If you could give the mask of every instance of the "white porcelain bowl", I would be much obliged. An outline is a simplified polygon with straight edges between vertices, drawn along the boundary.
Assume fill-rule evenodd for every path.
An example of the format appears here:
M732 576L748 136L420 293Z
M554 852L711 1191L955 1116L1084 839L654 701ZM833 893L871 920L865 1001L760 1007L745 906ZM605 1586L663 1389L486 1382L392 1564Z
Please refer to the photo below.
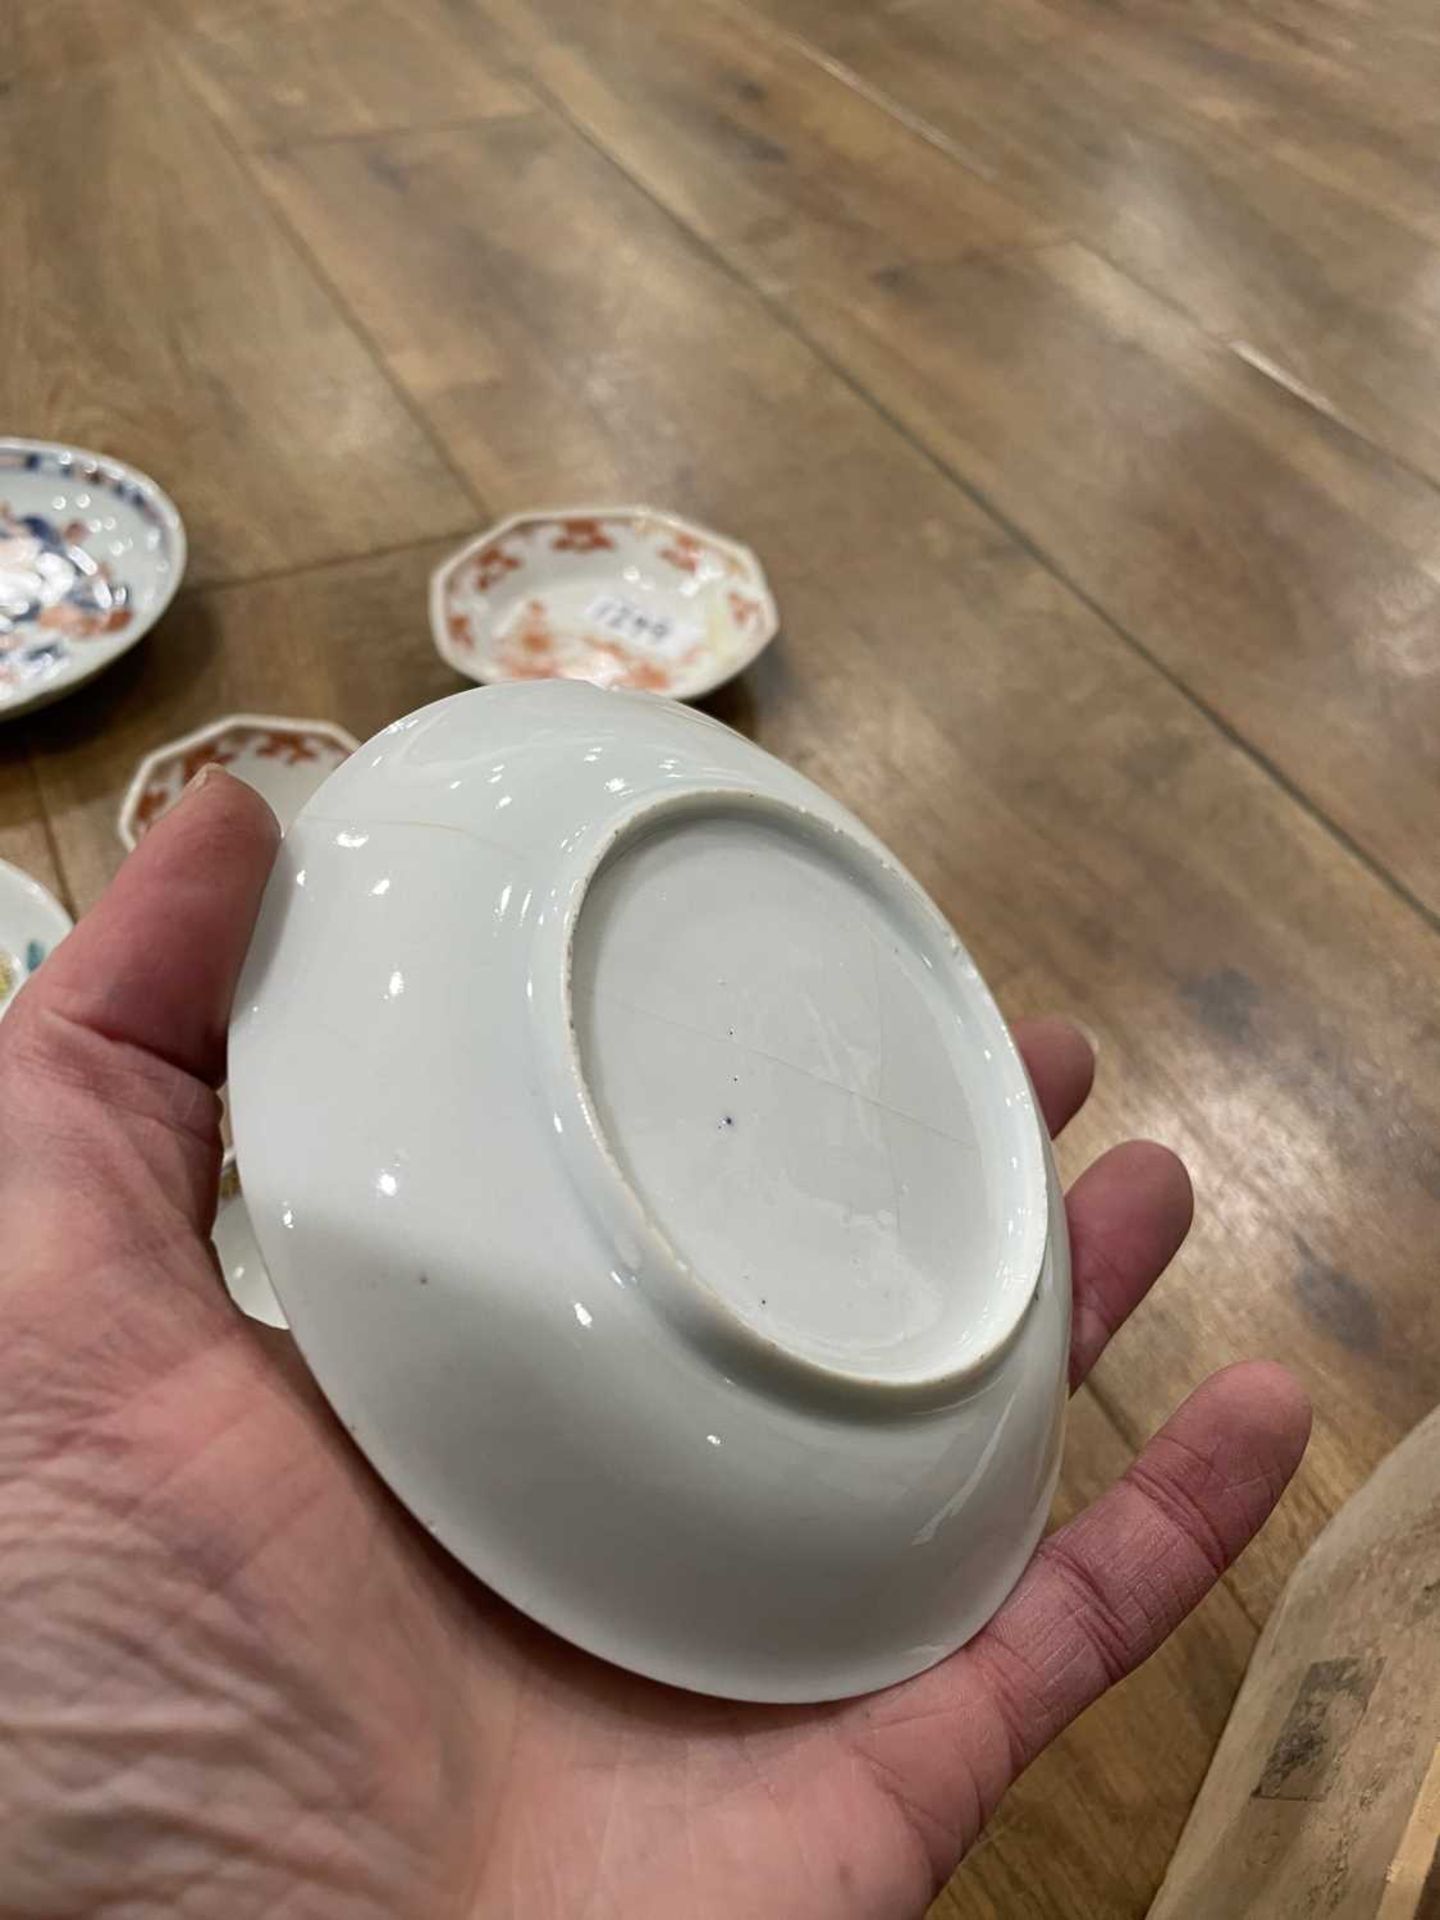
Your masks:
M1043 1527L1059 1459L1069 1322L1069 1251L1048 1145L1019 1056L978 972L927 897L861 825L808 781L716 722L656 698L555 681L460 694L397 723L357 752L309 802L284 842L236 1001L229 1086L239 1162L258 1243L300 1348L345 1425L401 1499L477 1575L538 1620L595 1652L660 1679L727 1696L782 1701L856 1694L923 1669L977 1631L1018 1577Z

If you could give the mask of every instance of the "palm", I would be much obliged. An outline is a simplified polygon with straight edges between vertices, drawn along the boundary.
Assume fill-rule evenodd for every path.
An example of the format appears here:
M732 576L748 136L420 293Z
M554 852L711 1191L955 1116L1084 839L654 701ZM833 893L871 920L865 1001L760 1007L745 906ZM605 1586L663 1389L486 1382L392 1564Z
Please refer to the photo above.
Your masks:
M7 1271L0 1299L0 1690L9 1718L0 1774L0 1911L477 1915L483 1913L893 1915L919 1911L1027 1758L1099 1691L1153 1649L1263 1519L1303 1447L1307 1414L1296 1389L1278 1369L1236 1368L1201 1388L1116 1491L1048 1544L992 1628L937 1671L869 1700L807 1710L737 1707L643 1683L574 1651L497 1602L437 1550L387 1496L330 1418L284 1340L242 1323L222 1297L204 1239L218 1158L215 1097L224 1011L273 844L273 829L245 790L217 779L163 825L8 1020L0 1053L0 1241ZM1077 1379L1168 1258L1189 1222L1185 1176L1163 1150L1138 1145L1108 1154L1073 1191ZM1069 1029L1046 1023L1022 1036L1047 1115L1061 1125L1085 1095L1089 1052Z

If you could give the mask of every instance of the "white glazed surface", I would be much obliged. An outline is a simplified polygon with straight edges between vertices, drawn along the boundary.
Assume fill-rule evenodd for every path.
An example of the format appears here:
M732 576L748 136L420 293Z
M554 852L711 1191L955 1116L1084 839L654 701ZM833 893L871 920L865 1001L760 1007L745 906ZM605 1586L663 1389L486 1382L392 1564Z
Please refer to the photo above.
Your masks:
M251 1319L277 1329L286 1329L287 1323L272 1286L260 1252L231 1152L226 1154L222 1169L218 1202L212 1241L227 1292L235 1305Z
M19 715L75 689L134 645L160 618L178 587L186 564L186 539L178 511L157 483L120 460L55 443L0 437L0 719Z
M1058 1463L1069 1327L1069 1251L1049 1150L1018 1055L975 968L919 889L851 816L803 778L719 724L655 698L555 682L458 695L388 728L329 779L286 836L237 998L229 1086L239 1159L258 1244L301 1349L346 1426L402 1500L473 1571L532 1616L596 1653L663 1680L730 1697L803 1701L865 1692L926 1667L978 1630L1016 1580L1042 1531Z
M0 1015L4 1014L25 981L72 928L71 918L57 900L36 880L19 868L0 860Z

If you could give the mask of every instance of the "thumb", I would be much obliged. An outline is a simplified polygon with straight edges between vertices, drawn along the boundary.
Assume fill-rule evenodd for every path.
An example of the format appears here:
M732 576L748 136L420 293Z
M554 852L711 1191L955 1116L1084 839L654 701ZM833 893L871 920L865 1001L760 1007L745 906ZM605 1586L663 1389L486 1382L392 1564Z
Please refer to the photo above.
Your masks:
M133 1205L141 1177L198 1227L207 1226L218 1146L218 1086L224 1076L225 1036L233 992L278 839L278 825L258 793L218 768L207 768L125 863L109 890L20 993L0 1029L0 1193L8 1207L19 1188L32 1203L42 1187L114 1199L117 1183Z
M233 991L280 831L267 805L254 790L215 765L204 768L174 808L153 827L107 891L37 976L26 1011L33 1025L54 1013L120 1046L137 1048L214 1087L223 1079L225 1036Z

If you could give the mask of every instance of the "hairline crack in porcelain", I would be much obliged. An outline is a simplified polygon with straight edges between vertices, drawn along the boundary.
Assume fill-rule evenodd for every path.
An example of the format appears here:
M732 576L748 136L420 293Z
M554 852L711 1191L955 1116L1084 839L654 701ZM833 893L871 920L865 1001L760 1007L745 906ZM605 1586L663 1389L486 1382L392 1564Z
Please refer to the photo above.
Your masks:
M926 1667L977 1630L1017 1579L1043 1527L1058 1463L1068 1341L1069 1253L1050 1153L1018 1055L975 968L924 894L865 829L811 783L719 724L655 698L554 682L457 695L388 728L326 782L286 837L237 998L230 1067L236 1140L255 1233L301 1349L356 1440L408 1507L474 1572L531 1615L593 1651L660 1679L734 1697L799 1701L862 1692Z

